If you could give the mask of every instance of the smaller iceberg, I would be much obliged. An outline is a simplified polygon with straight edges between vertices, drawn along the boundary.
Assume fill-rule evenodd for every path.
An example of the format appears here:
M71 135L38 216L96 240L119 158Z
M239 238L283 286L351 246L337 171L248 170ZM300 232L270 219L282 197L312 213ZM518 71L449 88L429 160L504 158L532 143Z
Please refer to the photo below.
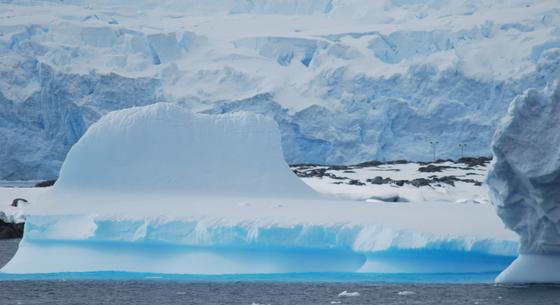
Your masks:
M349 292L345 290L345 291L342 292L338 294L338 297L355 297L360 296L360 293L358 292Z
M15 256L1 271L8 273L44 273L110 271L187 274L237 274L260 273L328 272L430 273L498 272L507 266L517 253L517 238L513 232L505 230L490 205L431 203L372 203L325 198L312 190L293 173L283 159L278 128L273 120L253 114L204 115L191 113L178 106L162 103L110 113L95 123L71 149L62 168L59 180L27 209L24 237Z
M520 255L495 281L504 283L521 282L527 283L550 282L560 282L560 81L551 84L542 92L532 89L514 99L505 118L496 132L493 142L494 160L487 179L490 189L492 201L496 207L497 213L508 228L516 232L520 237Z

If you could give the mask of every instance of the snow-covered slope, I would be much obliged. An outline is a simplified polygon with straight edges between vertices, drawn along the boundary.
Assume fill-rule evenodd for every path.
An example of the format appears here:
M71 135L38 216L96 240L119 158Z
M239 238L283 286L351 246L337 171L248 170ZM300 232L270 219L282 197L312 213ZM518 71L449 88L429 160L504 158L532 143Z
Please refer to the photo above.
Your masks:
M560 199L560 80L550 84L543 92L533 89L527 91L513 101L506 116L497 131L493 143L495 159L488 176L488 183L490 187L493 202L497 208L497 212L508 228L520 235L520 256L497 280L503 282L560 282Z
M176 103L193 110L214 113L248 111L265 114L275 119L280 126L285 158L290 163L310 162L324 164L356 163L367 160L428 160L432 158L431 141L438 141L437 157L457 159L460 153L459 143L467 143L466 155L490 155L490 140L499 119L505 114L509 101L528 87L541 88L560 73L560 10L557 0L467 1L282 0L159 1L134 1L3 1L0 12L0 179L43 179L56 177L66 153L92 123L108 111L162 101Z
M495 272L503 269L517 252L517 238L511 231L505 230L490 205L441 203L374 203L328 199L316 194L291 172L281 155L278 132L272 120L248 114L232 114L217 116L190 113L176 106L159 104L113 112L94 124L70 151L62 168L60 180L27 207L24 237L16 255L1 271L13 273L23 273L112 270L117 271L208 274L225 273L318 272L338 271L353 272ZM215 171L218 165L227 172Z

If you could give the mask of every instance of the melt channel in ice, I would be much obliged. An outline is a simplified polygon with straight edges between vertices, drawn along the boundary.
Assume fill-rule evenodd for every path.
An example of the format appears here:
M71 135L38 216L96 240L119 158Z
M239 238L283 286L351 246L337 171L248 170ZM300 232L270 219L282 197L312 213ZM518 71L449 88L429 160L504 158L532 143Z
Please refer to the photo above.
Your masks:
M504 228L490 205L439 203L373 203L332 199L315 193L293 174L283 159L278 128L273 120L253 114L242 113L221 115L193 114L176 105L160 103L110 113L95 123L71 149L62 167L59 181L26 209L26 223L24 237L14 258L1 271L5 273L41 273L111 271L198 274L333 272L429 273L434 272L498 272L507 266L517 254L517 236Z
M497 282L560 282L560 81L549 84L542 92L532 89L517 97L510 106L507 114L495 135L493 142L494 160L487 179L490 188L492 201L496 205L498 214L508 228L516 232L520 237L520 256L497 278Z

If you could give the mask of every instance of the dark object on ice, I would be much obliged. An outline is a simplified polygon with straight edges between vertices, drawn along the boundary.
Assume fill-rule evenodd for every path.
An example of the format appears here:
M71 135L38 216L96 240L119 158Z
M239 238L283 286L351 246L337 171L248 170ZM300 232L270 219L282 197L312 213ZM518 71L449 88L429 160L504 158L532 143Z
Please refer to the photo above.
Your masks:
M22 238L23 236L24 227L24 223L7 223L2 220L0 220L0 239L5 239Z
M371 196L370 199L379 200L379 201L388 202L409 202L409 200L403 197L401 197L397 194L393 194L395 195L381 196Z
M13 200L11 206L13 207L17 207L20 201L27 203L29 202L25 199L21 198L16 198L14 199Z
M48 187L54 185L55 181L56 183L56 178L55 180L48 180L42 181L36 184L35 183L35 187Z

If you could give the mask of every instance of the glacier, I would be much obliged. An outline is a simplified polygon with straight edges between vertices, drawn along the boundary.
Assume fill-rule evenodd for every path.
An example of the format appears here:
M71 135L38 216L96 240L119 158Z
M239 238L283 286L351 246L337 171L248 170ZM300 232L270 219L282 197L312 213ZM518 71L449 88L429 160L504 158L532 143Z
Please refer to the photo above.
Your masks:
M517 235L504 228L491 205L441 202L417 203L373 203L338 199L316 193L294 174L283 159L280 130L274 120L261 115L243 113L215 115L194 113L172 103L158 103L109 113L93 124L70 150L62 167L60 177L53 187L41 190L25 210L26 223L24 235L16 255L1 271L10 274L110 271L189 274L224 274L322 272L427 273L500 272L514 259L519 245Z
M527 88L541 89L560 74L560 11L557 0L468 1L360 0L204 1L42 1L2 1L0 12L0 180L56 179L67 153L93 123L110 111L160 102L170 102L195 112L217 114L247 111L274 118L280 128L284 158L290 163L350 164L368 160L432 160L430 141L438 141L437 157L457 159L460 155L458 144L467 144L466 154L474 156L489 156L492 136L511 100Z
M492 201L496 206L498 214L507 227L520 235L520 256L497 278L497 282L560 282L560 241L559 226L560 218L558 211L560 204L560 149L557 144L560 140L560 80L553 81L543 90L530 89L513 101L493 140L493 149L495 157L487 178Z

